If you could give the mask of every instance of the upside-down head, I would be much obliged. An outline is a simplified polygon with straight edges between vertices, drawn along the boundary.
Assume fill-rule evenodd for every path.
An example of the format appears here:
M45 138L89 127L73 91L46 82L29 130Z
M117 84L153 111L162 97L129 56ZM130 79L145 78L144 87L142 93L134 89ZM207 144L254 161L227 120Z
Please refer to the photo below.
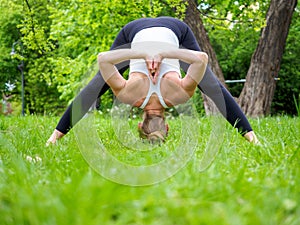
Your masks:
M165 124L165 119L164 117L160 115L150 114L145 113L143 122L142 122L138 124L138 128L139 134L141 138L149 140L149 142L153 144L155 143L159 143L164 142L168 134L168 132L169 128L167 124Z

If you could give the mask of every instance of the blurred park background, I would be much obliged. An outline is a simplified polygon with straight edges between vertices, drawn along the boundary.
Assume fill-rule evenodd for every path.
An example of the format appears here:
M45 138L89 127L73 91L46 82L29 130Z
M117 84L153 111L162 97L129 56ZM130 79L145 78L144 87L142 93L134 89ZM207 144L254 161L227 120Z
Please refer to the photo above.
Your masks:
M227 87L234 97L239 98L245 83L246 76L249 71L252 56L258 48L263 29L267 27L267 16L272 4L280 4L286 1L274 0L260 0L256 1L248 0L237 1L227 0L184 1L180 0L141 0L137 1L115 0L104 0L100 1L92 0L0 0L0 22L1 26L0 35L0 90L2 94L2 113L15 115L26 114L49 115L61 115L76 94L94 75L97 69L95 65L97 54L102 51L107 51L121 28L130 21L143 17L172 16L185 21L200 20L209 39L208 45L210 45L217 57L211 63L218 62ZM268 93L271 105L264 115L299 115L300 91L300 59L299 55L300 17L299 6L296 6L297 1L284 3L292 4L293 10L288 13L292 18L290 25L280 24L278 26L287 26L288 34L287 39L273 49L265 47L267 51L283 49L282 60L280 53L277 62L281 69L273 75L275 91ZM112 92L107 92L101 99L100 110L104 111L112 105ZM201 94L197 93L194 97L196 101L203 102ZM282 32L274 30L272 36L280 38ZM196 14L188 13L192 6L196 10ZM199 112L205 113L205 108L199 107ZM265 74L256 74L255 76L265 76ZM9 106L13 111L8 111ZM193 31L197 32L193 26Z

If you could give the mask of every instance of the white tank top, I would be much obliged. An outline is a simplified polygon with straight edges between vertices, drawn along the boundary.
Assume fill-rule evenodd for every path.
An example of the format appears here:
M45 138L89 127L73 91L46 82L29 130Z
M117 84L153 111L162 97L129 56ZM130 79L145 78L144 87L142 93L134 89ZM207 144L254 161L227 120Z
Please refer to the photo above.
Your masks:
M150 27L152 28L147 28L140 31L136 34L131 44L131 49L143 49L150 53L155 54L168 49L169 48L179 47L179 42L177 37L171 29L164 27ZM144 108L149 101L153 93L157 95L161 104L164 108L168 108L161 94L160 87L162 77L168 72L173 71L177 72L180 77L180 68L178 59L164 59L160 67L160 72L157 83L153 84L152 80L150 79L148 70L145 61L141 59L130 60L130 73L135 72L139 72L144 74L148 77L149 81L149 89L146 97L140 108Z
M144 108L147 104L149 102L150 98L154 92L157 95L161 104L164 108L168 108L168 107L165 102L161 94L160 88L161 80L163 76L160 72L157 83L155 85L152 81L149 76L147 76L149 80L149 89L146 97L143 103L139 108L144 109Z

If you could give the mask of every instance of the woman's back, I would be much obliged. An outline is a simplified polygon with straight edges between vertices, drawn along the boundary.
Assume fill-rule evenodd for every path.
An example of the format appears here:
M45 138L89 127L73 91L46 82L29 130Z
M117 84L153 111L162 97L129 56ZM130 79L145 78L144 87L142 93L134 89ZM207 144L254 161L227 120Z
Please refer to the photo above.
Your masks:
M150 81L144 73L135 72L130 74L130 76L126 83L125 87L117 94L117 98L122 102L129 104L136 107L141 107L147 96L150 86ZM181 87L181 80L177 72L171 72L173 71L167 73L161 78L160 87L159 86L161 96L168 107L171 107L186 102L193 94L193 90L189 93ZM158 107L163 107L159 100L159 97L157 93L153 93L150 98L145 108L149 105L155 105Z

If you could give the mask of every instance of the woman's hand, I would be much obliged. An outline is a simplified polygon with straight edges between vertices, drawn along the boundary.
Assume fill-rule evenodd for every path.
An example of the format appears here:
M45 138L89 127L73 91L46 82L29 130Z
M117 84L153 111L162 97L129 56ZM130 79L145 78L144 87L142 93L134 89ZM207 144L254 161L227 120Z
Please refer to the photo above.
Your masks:
M146 56L146 63L150 76L151 79L154 84L157 82L157 79L159 75L160 70L160 66L163 59L161 55L157 54L158 55L150 56Z

